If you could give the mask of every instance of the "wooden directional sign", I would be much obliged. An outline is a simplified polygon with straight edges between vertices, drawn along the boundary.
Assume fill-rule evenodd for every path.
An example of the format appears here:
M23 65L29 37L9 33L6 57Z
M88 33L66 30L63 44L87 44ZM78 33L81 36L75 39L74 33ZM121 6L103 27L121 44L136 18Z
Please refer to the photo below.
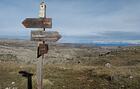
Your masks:
M27 28L52 28L52 18L27 18L21 23Z
M48 44L42 43L44 44L39 44L37 54L37 58L38 58L43 55L48 53Z
M41 41L54 42L58 41L61 37L61 35L56 31L42 31L38 30L40 31L31 31L31 41Z

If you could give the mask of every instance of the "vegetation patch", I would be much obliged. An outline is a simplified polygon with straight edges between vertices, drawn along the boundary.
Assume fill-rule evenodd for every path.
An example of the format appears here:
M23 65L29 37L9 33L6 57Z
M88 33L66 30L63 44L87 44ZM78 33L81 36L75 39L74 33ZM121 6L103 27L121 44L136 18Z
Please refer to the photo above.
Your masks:
M3 61L17 61L17 56L13 54L0 54L0 60Z

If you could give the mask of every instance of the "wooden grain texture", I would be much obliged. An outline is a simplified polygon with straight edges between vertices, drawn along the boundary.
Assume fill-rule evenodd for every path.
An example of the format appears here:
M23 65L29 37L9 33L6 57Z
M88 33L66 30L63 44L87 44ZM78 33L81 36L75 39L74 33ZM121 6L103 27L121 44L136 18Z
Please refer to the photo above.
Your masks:
M61 37L61 35L56 31L43 31L37 30L39 31L31 31L31 41L41 41L54 42L58 41Z
M52 18L27 18L21 23L27 28L52 28Z

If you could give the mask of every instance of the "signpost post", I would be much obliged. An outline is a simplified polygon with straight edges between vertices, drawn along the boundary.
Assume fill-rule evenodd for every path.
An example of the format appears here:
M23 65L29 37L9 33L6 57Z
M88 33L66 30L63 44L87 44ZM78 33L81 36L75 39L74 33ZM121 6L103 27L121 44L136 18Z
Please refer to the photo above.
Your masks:
M49 32L45 31L45 28L52 28L52 18L46 18L46 3L45 5L44 0L42 0L41 4L40 5L39 18L27 18L21 23L27 28L39 28L39 30L37 31L31 31L31 41L38 41L38 45L37 56L38 59L41 55L42 57L42 59L39 59L37 63L37 89L43 89L43 64L44 54L47 54L48 52L48 44L44 43L47 42L54 42L58 41L61 37L61 36L58 32L54 31Z
M44 54L40 55L37 57L42 56L42 59L38 60L37 65L37 88L39 89L43 89L43 64ZM44 2L41 2L40 7L39 17L42 18L46 18L46 6ZM45 28L41 28L40 30L45 31ZM39 41L38 45L39 47L40 43ZM43 43L44 44L45 44L44 40ZM39 50L38 49L38 51L39 51Z

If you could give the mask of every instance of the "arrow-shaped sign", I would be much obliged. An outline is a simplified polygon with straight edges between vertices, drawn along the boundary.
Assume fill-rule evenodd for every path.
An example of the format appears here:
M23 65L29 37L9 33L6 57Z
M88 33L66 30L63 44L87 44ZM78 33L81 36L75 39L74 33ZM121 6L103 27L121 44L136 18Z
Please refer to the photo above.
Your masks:
M41 41L54 42L58 41L61 37L61 35L56 31L42 31L38 30L40 31L31 31L31 41Z
M21 23L27 28L52 28L52 18L27 18Z

